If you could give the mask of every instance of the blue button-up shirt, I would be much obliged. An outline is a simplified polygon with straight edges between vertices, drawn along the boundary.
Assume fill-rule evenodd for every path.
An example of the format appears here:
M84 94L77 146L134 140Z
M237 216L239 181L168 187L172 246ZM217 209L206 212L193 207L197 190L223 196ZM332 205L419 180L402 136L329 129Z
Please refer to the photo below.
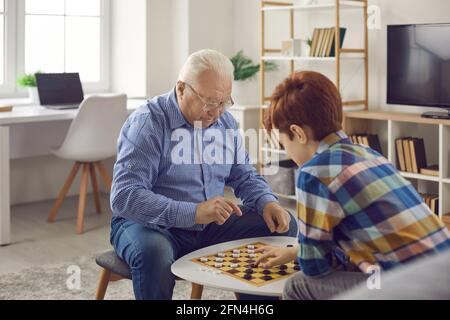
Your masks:
M278 200L264 179L258 175L250 162L240 134L234 134L231 144L227 143L219 144L224 154L217 158L217 144L208 150L210 143L215 143L212 137L220 132L225 142L230 136L230 132L239 132L237 123L230 113L225 112L214 125L206 129L196 129L185 119L178 105L175 89L169 93L154 98L134 112L125 123L118 141L118 157L114 169L113 185L110 199L113 216L125 218L155 229L179 228L188 230L201 231L205 226L195 224L196 210L198 204L220 196L224 196L224 189L226 185L232 188L236 196L242 200L246 209L253 209L262 214L265 205ZM210 154L212 159L206 159L199 154ZM220 158L231 160L230 162L213 160Z

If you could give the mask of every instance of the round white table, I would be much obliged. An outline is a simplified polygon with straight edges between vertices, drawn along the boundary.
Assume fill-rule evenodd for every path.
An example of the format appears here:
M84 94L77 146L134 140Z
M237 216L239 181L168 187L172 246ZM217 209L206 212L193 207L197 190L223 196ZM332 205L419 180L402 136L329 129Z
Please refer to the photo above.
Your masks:
M191 261L193 259L214 254L248 244L260 242L275 246L280 246L293 245L297 243L297 239L290 237L266 237L264 238L255 238L233 241L204 248L189 254L179 259L172 265L171 270L174 275L182 279L198 284L209 287L237 293L248 294L262 296L281 297L283 292L284 286L289 277L281 280L270 283L264 286L259 287L248 284L225 274L216 274L212 272L201 271L202 267L198 264Z

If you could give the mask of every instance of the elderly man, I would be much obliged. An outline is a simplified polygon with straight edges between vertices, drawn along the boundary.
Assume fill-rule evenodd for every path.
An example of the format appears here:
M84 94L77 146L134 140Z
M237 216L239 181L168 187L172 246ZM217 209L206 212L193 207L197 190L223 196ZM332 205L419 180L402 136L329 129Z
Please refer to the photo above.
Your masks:
M198 132L204 137L210 132L223 135L220 140L226 140L227 132L237 129L237 123L226 109L234 105L231 96L233 67L229 59L220 53L212 50L203 50L190 56L182 69L175 89L164 95L156 97L140 108L125 122L118 143L118 158L114 168L114 178L111 196L111 205L113 212L111 242L117 253L131 267L135 297L139 299L171 299L175 283L175 279L170 269L172 263L182 256L198 249L223 242L246 238L279 235L296 237L297 233L296 220L280 206L265 180L257 174L244 149L244 161L237 161L243 144L241 135L235 135L232 145L223 146L224 152L231 153L233 162L208 164L204 161L180 162L179 155L190 160L207 148L207 139L197 140ZM224 197L224 186L230 186L242 201L244 206L240 207ZM180 144L179 133L190 133L193 141L183 141L183 145L189 146L188 150L173 152Z

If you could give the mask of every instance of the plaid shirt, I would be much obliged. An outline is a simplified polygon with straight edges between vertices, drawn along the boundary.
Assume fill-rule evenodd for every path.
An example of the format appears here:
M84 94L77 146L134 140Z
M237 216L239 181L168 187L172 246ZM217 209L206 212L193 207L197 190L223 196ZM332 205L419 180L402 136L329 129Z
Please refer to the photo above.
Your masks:
M410 261L420 256L427 255L450 248L450 233L436 215L432 213L410 182L403 178L390 162L368 147L353 144L343 131L329 135L322 141L314 158L301 167L297 183L300 226L299 241L300 245L299 260L303 271L307 276L314 277L322 276L332 271L330 258L338 251L343 252L347 258L363 272L367 273L370 266L378 266L385 270Z

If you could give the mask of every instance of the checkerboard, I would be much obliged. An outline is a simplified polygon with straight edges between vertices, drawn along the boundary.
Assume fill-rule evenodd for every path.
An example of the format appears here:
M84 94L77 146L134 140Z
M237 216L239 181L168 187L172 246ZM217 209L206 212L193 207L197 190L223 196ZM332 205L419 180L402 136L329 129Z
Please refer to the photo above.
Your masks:
M268 269L257 267L256 269L253 265L261 254L262 253L251 253L255 250L267 246L267 244L258 242L250 244L209 255L192 259L191 261L207 268L215 270L249 284L259 287L287 278L296 273L300 270L298 263L293 261L284 265ZM239 257L233 257L237 251L239 251ZM220 267L216 266L221 263ZM217 258L220 262L216 262Z

